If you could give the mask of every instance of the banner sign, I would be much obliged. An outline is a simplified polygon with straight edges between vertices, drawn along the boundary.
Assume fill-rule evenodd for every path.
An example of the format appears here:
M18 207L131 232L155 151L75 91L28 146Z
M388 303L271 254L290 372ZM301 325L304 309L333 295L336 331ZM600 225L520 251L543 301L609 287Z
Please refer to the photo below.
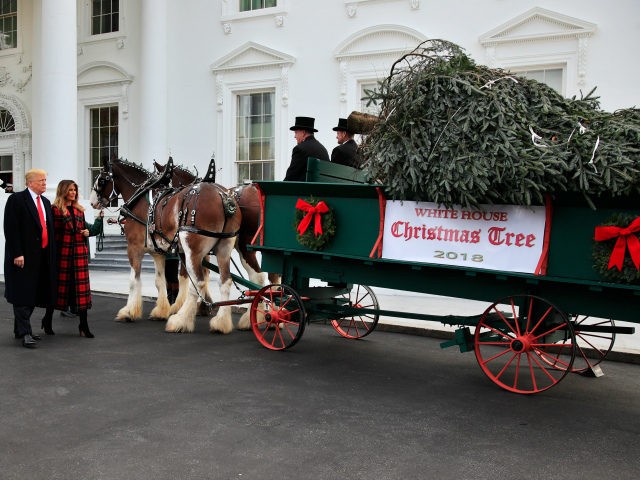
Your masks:
M386 206L382 257L388 259L504 271L540 274L543 254L546 250L544 243L545 236L546 208L541 206L529 207L509 205L481 205L479 209L456 207L448 208L429 202L397 201L387 201Z

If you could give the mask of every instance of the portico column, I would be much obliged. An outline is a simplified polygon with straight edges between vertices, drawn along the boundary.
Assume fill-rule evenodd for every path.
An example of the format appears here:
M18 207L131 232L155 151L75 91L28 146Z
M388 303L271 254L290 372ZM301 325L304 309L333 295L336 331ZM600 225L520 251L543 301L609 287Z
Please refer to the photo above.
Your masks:
M32 132L32 168L44 168L48 173L48 192L54 191L59 180L66 178L77 179L79 173L77 155L77 41L76 0L35 0L34 5L34 38Z
M153 159L163 164L167 161L168 156L167 101L167 41L168 34L167 15L167 0L143 0L141 20L142 24L141 72L140 91L141 95L140 128L140 158L137 160L148 168L152 167Z

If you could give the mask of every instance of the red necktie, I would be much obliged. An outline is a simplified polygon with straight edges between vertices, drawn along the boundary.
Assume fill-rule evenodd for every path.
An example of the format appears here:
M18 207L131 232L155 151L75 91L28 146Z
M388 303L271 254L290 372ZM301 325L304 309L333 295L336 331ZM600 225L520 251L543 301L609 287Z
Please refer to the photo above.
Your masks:
M42 229L42 248L46 247L48 243L48 233L47 228L44 211L41 203L40 194L37 197L37 204L39 216Z

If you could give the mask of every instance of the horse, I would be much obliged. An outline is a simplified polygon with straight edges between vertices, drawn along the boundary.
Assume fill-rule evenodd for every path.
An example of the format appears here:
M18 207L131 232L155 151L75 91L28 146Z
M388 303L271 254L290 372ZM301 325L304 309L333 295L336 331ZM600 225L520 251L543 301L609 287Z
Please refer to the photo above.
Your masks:
M115 319L133 321L141 318L142 310L140 282L140 267L144 253L151 253L156 267L155 282L158 293L156 305L150 316L156 318L167 319L165 330L169 332L192 332L195 327L195 317L198 297L204 289L206 275L201 261L212 251L218 260L220 279L220 291L222 302L228 300L232 282L230 271L231 255L241 223L241 213L235 200L224 187L214 183L198 182L178 189L164 188L158 191L152 204L148 198L149 192L165 182L166 176L154 177L141 167L125 160L118 159L105 161L91 192L90 200L93 208L102 208L121 195L125 203L120 208L120 214L128 220L124 226L131 271L129 295L126 305L118 313ZM166 283L164 275L165 252L179 248L190 284L185 290L183 302L177 312L171 313L166 291ZM233 328L230 306L221 305L215 317L210 319L209 328L212 332L230 333Z
M235 246L239 254L240 262L247 273L250 281L259 285L265 285L265 275L256 256L256 252L248 249L248 245L252 243L259 227L260 221L260 209L259 190L254 184L250 183L231 188L227 191L233 194L240 208L242 215L242 221ZM171 176L171 185L176 188L196 181L197 177L186 168L176 165ZM250 328L250 322L247 310L240 319L238 323L238 329L243 330ZM269 283L278 284L280 280L279 274L268 273ZM165 171L166 166L154 161L154 169L161 174ZM171 310L181 303L180 293ZM182 292L183 277L181 268L180 286Z

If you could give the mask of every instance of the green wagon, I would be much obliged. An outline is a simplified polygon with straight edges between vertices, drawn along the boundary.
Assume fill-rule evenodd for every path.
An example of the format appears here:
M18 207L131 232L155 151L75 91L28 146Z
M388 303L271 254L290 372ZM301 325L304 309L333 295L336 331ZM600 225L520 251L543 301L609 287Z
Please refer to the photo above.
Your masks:
M282 282L251 291L251 321L254 334L262 345L273 350L284 350L296 344L310 322L329 321L340 335L353 339L365 337L375 329L380 315L422 320L434 320L459 327L450 341L442 346L459 346L461 351L474 351L481 369L494 383L509 391L528 394L540 392L554 386L570 372L593 374L614 344L616 334L635 333L632 327L615 326L615 321L638 322L640 309L640 288L638 284L607 281L593 267L594 229L616 214L625 214L636 218L640 216L640 203L634 202L631 210L612 203L594 211L570 199L557 199L547 211L546 246L544 253L546 268L543 272L527 273L418 261L383 258L379 255L387 233L383 227L387 199L383 185L351 183L350 170L338 169L309 161L315 182L258 182L262 195L261 228L251 248L261 252L263 270L282 273ZM402 312L381 309L372 286L490 302L490 307L474 316L438 316L428 314L429 304L424 305L426 312ZM334 234L322 245L301 242L300 202L316 206L321 200L328 207L324 213L330 215L329 229ZM441 252L449 257L463 253ZM319 242L326 232L314 235ZM306 228L314 228L314 218Z

